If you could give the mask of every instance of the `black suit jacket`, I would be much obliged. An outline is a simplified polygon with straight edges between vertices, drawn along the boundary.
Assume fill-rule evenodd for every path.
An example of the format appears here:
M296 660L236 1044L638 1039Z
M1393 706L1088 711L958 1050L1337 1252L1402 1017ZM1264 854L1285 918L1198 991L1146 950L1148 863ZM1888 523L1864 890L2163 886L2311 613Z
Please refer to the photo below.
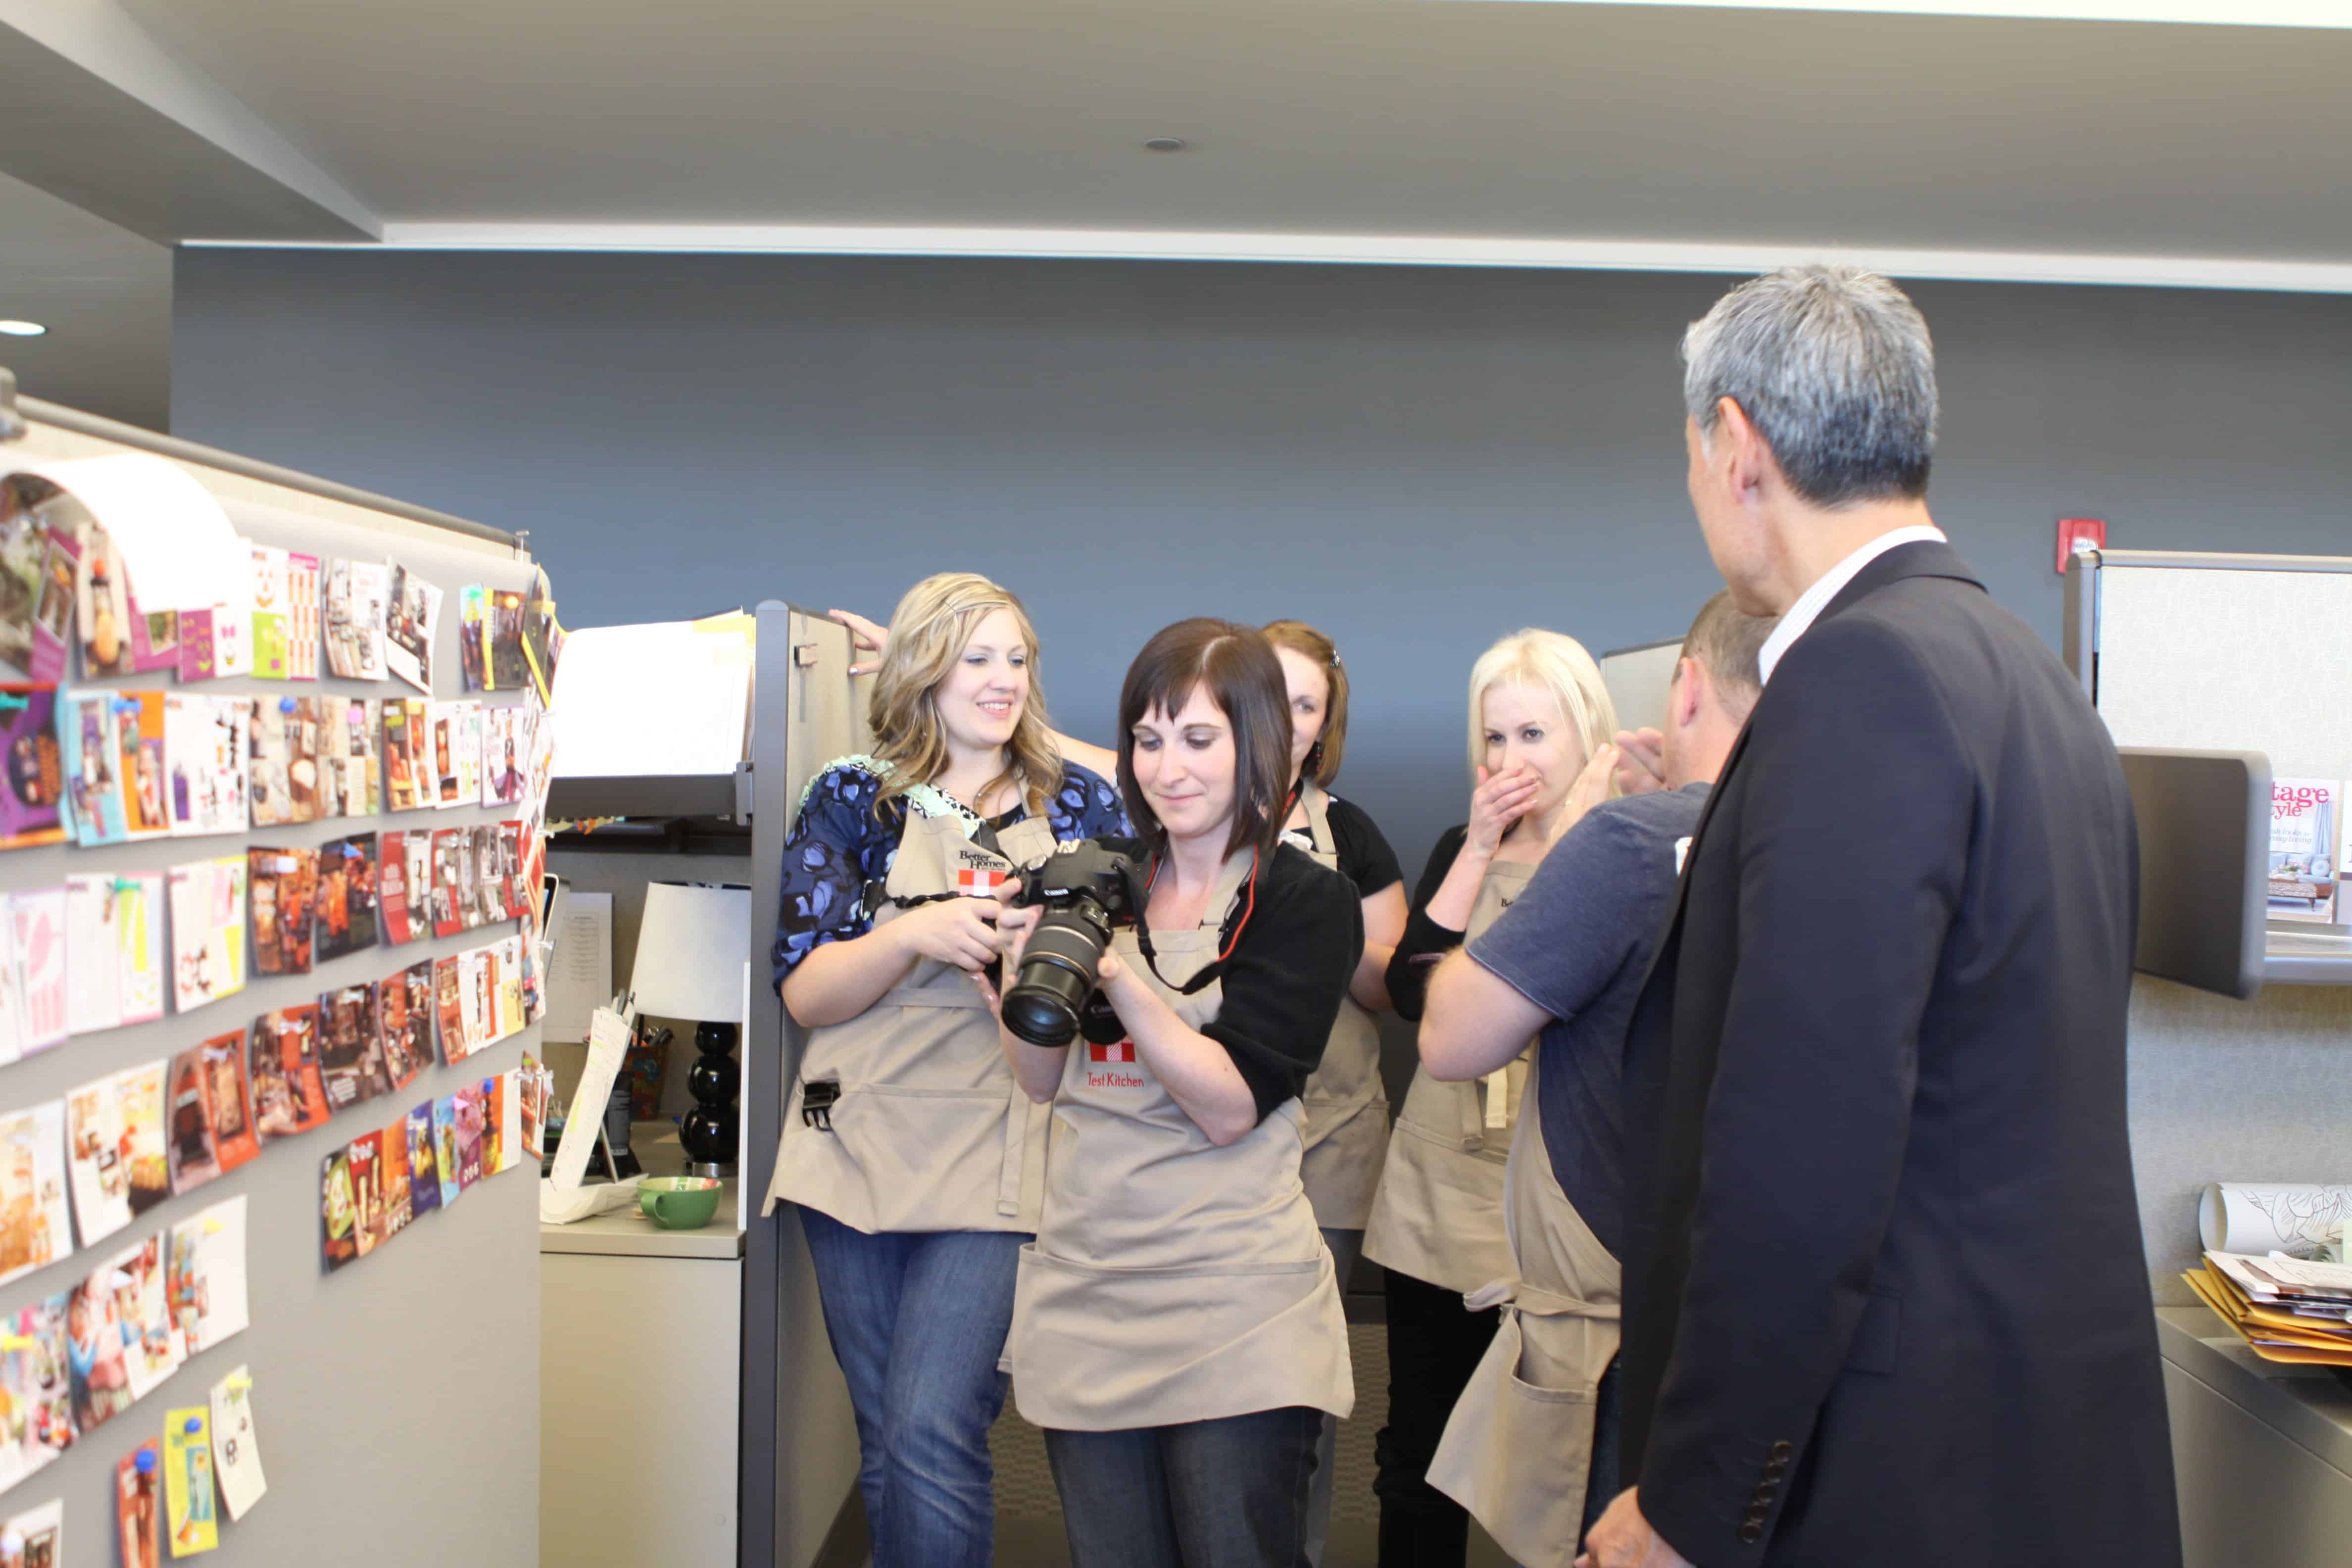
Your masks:
M1700 1568L1754 1563L1917 1568L2082 1564L2176 1568L2180 1561L2166 1408L2126 1135L2126 1028L2137 915L2137 841L2128 793L2104 725L2038 636L1999 606L1948 545L1901 545L1871 563L1790 649L1762 695L1701 820L1675 913L1628 1035L1628 1143L1654 1130L1630 1194L1622 1381L1626 1473L1652 1525Z

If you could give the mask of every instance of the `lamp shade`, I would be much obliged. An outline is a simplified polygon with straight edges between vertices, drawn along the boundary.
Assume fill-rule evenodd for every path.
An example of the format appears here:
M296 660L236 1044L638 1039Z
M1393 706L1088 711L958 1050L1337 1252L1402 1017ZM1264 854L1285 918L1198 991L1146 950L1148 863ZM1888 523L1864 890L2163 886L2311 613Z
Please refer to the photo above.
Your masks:
M697 1021L742 1022L745 966L749 959L750 888L655 882L648 884L630 983L639 1012L657 1016Z

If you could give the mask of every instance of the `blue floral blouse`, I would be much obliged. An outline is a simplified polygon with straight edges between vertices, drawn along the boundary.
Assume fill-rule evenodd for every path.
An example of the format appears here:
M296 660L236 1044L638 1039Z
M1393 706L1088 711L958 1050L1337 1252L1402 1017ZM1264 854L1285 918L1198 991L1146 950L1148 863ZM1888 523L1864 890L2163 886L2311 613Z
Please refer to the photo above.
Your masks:
M861 907L866 884L887 879L900 842L908 804L903 795L877 815L874 804L882 781L854 759L832 763L810 784L784 849L779 927L772 952L774 984L780 984L819 944L860 937L871 929L871 915ZM1062 784L1047 798L1047 820L1056 841L1132 834L1116 785L1087 769L1066 762ZM994 820L999 826L1026 817L1025 805Z

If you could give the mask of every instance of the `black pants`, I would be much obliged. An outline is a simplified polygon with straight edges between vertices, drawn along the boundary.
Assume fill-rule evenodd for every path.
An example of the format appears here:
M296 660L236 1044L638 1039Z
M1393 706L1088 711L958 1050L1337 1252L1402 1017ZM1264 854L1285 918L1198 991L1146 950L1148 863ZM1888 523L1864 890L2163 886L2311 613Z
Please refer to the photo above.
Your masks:
M1499 1324L1499 1308L1474 1313L1464 1308L1462 1294L1392 1270L1384 1270L1389 1371L1389 1420L1376 1436L1376 1493L1380 1500L1379 1557L1381 1568L1459 1568L1466 1555L1468 1516L1460 1506L1428 1485L1425 1475L1454 1405L1468 1383Z
M1306 1568L1305 1531L1310 1479L1316 1468L1321 1412L1303 1407L1288 1407L1186 1424L1113 1432L1045 1431L1048 1457L1064 1509L1074 1568Z

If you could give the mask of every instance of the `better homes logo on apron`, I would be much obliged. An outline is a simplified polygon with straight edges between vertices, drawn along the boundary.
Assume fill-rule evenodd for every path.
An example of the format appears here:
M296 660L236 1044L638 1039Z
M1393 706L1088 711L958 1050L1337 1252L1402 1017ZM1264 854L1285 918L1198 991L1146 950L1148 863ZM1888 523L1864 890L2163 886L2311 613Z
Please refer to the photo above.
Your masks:
M1109 1043L1087 1042L1087 1060L1089 1065L1085 1076L1087 1088L1097 1089L1143 1089L1147 1080L1139 1069L1135 1046L1130 1037ZM1111 1064L1129 1064L1129 1070L1122 1071ZM1093 1064L1105 1064L1109 1070L1097 1071Z

